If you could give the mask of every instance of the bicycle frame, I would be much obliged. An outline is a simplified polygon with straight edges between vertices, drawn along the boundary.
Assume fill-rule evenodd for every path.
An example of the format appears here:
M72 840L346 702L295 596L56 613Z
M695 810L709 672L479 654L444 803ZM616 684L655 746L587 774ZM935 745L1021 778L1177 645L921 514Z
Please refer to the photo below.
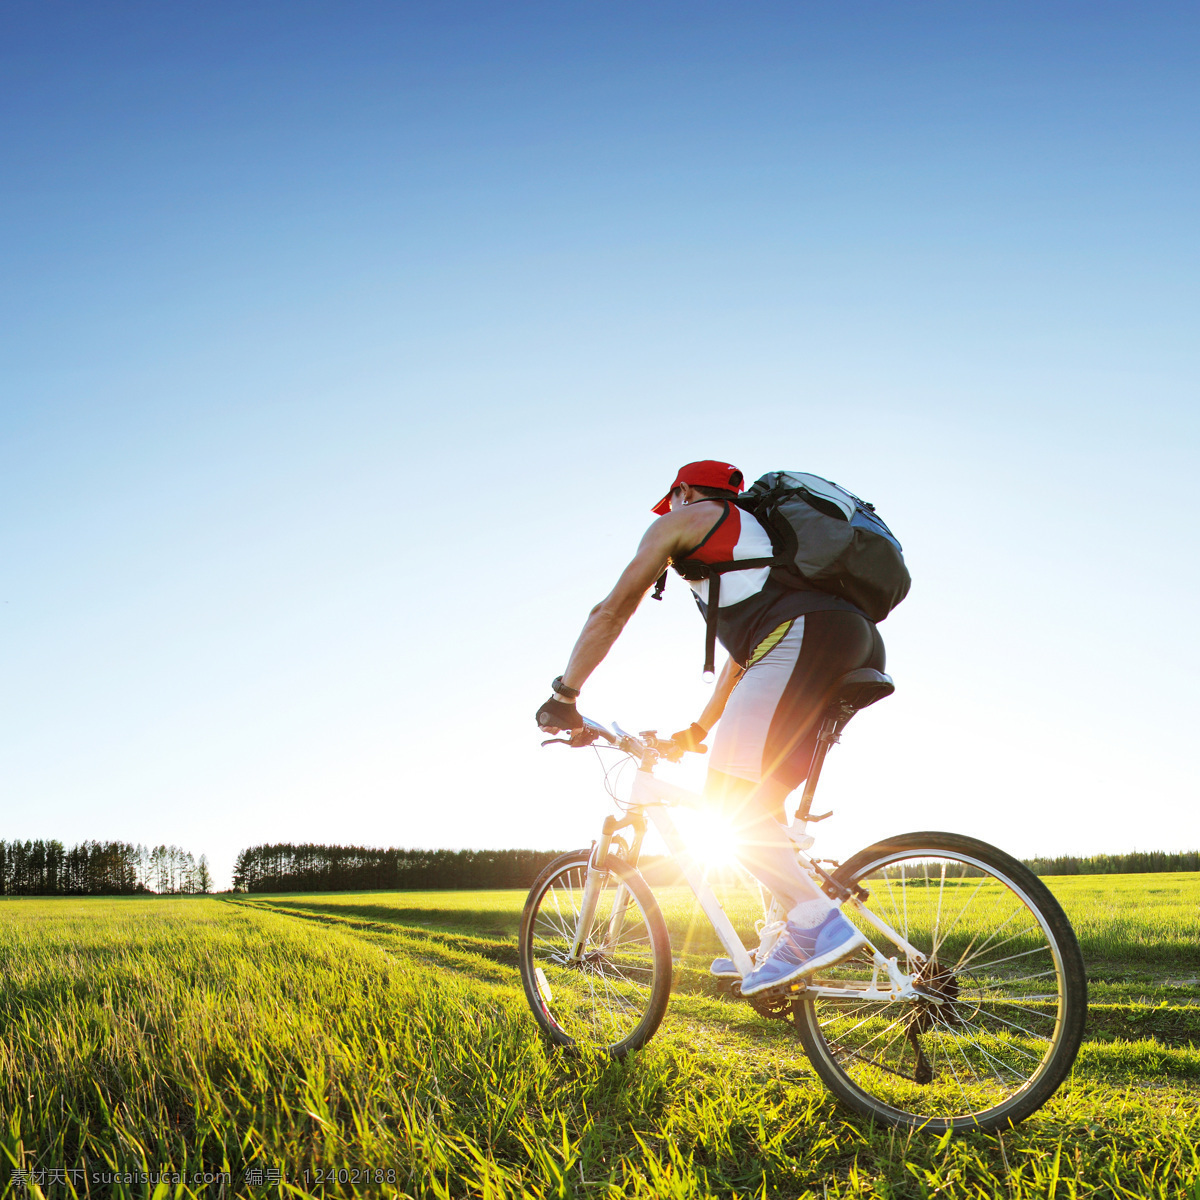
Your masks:
M618 822L609 817L591 855L571 956L579 959L592 931L599 893L607 874L605 864L613 832L628 824L643 825L646 816L658 831L733 963L744 978L753 968L753 961L669 814L672 806L703 807L702 796L653 776L653 756L643 756L635 778L625 820ZM846 900L864 920L905 955L910 972L901 971L897 956L887 957L872 943L874 971L868 987L806 983L802 981L794 990L806 990L806 994L877 1001L916 1000L919 994L914 988L911 968L925 962L926 956L864 905L856 895ZM797 844L797 854L803 869L819 881L822 874L805 851L813 842L801 820L787 832ZM621 885L615 899L605 944L615 945L628 905L628 890ZM880 972L887 978L886 986L881 986ZM778 908L775 900L770 911Z
M828 815L809 812L822 760L848 718L891 686L885 675L865 669L846 676L819 729L805 787L777 864L760 867L737 847L751 875L763 874L759 947L749 952L736 931L749 923L746 891L735 894L737 930L723 907L700 840L679 808L709 809L709 802L683 787L653 777L659 762L678 762L684 750L651 730L635 735L587 721L559 742L582 748L602 739L637 766L629 793L616 795L606 767L607 790L617 804L590 849L561 855L538 876L525 903L519 941L522 985L540 1030L552 1045L593 1047L619 1058L644 1046L663 1021L674 989L744 1000L760 1018L782 1021L796 1034L815 1072L837 1099L864 1116L896 1128L940 1133L967 1128L1006 1130L1045 1103L1067 1076L1083 1036L1087 1001L1086 968L1069 922L1049 890L1012 856L973 838L939 831L896 835L871 844L841 865L816 858L808 827ZM851 939L852 953L813 959L827 964L746 994L747 978L781 948L788 962L797 935L785 912L799 897L824 893L866 936ZM692 934L698 914L686 900L670 926L665 917L679 892L656 899L639 867L644 837L655 828L680 883L685 880L724 951L709 980L697 943L671 948L671 927Z

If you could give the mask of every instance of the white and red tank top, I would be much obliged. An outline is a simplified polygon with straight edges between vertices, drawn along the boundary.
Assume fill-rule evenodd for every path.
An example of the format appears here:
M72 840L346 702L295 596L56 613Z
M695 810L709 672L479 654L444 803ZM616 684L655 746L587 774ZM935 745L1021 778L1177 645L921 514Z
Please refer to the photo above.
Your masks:
M766 531L753 515L744 512L733 504L725 503L724 513L703 540L683 558L708 563L721 563L743 559L771 558L775 552ZM760 567L726 573L721 580L719 608L723 610L762 592L770 575L770 568ZM688 580L689 584L700 603L708 604L709 579L697 581Z
M721 577L717 629L717 638L738 664L747 665L756 646L781 623L812 611L841 610L864 614L851 602L801 583L786 584L773 577L769 566L724 572ZM751 514L726 501L721 501L724 511L704 539L686 555L681 556L676 570L683 574L688 561L711 563L770 558L775 554L769 536L760 522ZM709 579L687 580L702 614L707 618Z

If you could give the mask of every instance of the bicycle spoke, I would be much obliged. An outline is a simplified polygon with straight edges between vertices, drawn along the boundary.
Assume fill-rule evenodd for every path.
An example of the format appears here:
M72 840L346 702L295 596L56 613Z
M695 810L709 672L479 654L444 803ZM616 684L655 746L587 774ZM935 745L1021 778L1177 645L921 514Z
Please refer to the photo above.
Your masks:
M875 1002L868 1002L861 1004L850 1010L836 1008L835 1004L827 1001L827 1005L832 1011L832 1015L822 1020L821 1025L828 1024L836 1020L846 1020L851 1019L864 1010L869 1009L874 1013L879 1005Z
M624 1044L643 1024L655 994L661 1006L660 964L642 899L617 873L611 873L599 884L591 927L576 957L569 954L579 934L584 898L588 882L588 869L582 862L565 867L544 885L527 920L522 946L522 971L532 992L541 993L542 1003L534 1012L560 1042L606 1050ZM654 1024L662 1015L659 1007Z
M563 938L569 945L572 939L574 931L567 928L565 921L557 922L551 921L548 916L541 923Z
M964 1103L964 1107L969 1109L970 1103L965 1089L954 1065L952 1055L948 1052L945 1056L946 1063L949 1067Z
M994 1055L976 1038L970 1044L986 1059L1008 1073L1022 1084L1027 1080L1027 1076ZM998 1071L993 1067L993 1073L1001 1087L1005 1086L1005 1081ZM962 1022L972 1029L976 1028L968 1022Z
M960 907L958 915L952 924L947 928L940 941L933 945L933 956L936 957L938 951L958 926L967 910L987 881L985 876L976 886Z
M842 1032L841 1037L847 1037L853 1033L870 1021L878 1018L878 1010L871 1012L860 1021L849 1029ZM835 1020L842 1019L840 1015L832 1017L823 1024L828 1024ZM860 1009L855 1011L861 1011L861 1007Z
M887 1033L904 1019L904 1014L894 1020L887 1026L858 1047L855 1053L861 1055L862 1050Z
M972 958L977 957L991 944L996 936L1013 920L1018 916L1023 909L1015 909L998 929L994 930L982 944ZM961 966L964 960L971 961L966 957L974 947L977 938L974 938L961 955L956 966ZM997 948L1012 940L1017 934L1005 939L994 947Z
M979 964L973 966L972 973L977 973L995 966L1034 954L1044 953L1048 952L1046 947L1035 947L1029 950L1023 951L1006 957ZM966 963L956 964L956 971L961 971L971 964L972 960Z
M938 892L937 909L934 921L932 935L932 944L935 955L940 943L939 934L943 901L944 897L947 863L943 859L941 867Z
M1013 1111L1019 1120L1046 1098L1048 1090L1032 1095L1030 1086L1052 1068L1061 1080L1064 1055L1055 1053L1065 1035L1065 1014L1073 1011L1074 1047L1078 1045L1079 1009L1068 1010L1063 945L1078 953L1073 940L1063 943L1049 919L1034 884L1013 881L997 863L1012 861L979 843L981 859L949 850L969 839L929 833L890 850L873 863L860 858L857 880L871 883L867 908L901 935L923 958L906 953L899 959L921 988L917 999L871 1002L814 993L803 1001L803 1035L819 1074L833 1085L835 1076L870 1105L861 1110L894 1122L900 1113L917 1129L932 1121L995 1128ZM879 978L872 964L853 958L837 966L830 988L867 989ZM824 1052L809 1047L813 1037Z
M1023 1026L1019 1026L1006 1020L998 1014L994 1013L989 1013L988 1017L1025 1036L1036 1039L1041 1036Z

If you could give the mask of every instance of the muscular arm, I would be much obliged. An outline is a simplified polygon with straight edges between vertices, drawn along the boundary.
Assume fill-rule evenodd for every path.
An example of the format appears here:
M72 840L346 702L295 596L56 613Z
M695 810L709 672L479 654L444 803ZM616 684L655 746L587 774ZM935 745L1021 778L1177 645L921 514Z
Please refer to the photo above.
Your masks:
M699 542L721 515L721 510L714 504L700 503L676 509L654 522L643 537L635 556L622 573L611 593L592 609L572 652L562 682L578 690L605 656L646 593L674 556L680 556Z

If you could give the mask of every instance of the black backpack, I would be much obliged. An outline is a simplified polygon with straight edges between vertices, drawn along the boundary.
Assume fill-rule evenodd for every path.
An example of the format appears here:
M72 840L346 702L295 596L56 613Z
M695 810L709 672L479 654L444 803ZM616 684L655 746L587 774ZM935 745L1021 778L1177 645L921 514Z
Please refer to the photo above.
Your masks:
M881 622L908 593L912 580L904 563L900 544L875 511L874 506L826 479L802 472L781 471L764 474L743 494L729 501L754 516L765 527L772 544L774 557L714 563L684 560L673 565L688 580L708 579L705 674L713 674L721 575L730 571L772 567L775 578L792 587L817 589L844 598L859 607L873 622ZM655 590L655 598L660 598L666 577L664 572Z

